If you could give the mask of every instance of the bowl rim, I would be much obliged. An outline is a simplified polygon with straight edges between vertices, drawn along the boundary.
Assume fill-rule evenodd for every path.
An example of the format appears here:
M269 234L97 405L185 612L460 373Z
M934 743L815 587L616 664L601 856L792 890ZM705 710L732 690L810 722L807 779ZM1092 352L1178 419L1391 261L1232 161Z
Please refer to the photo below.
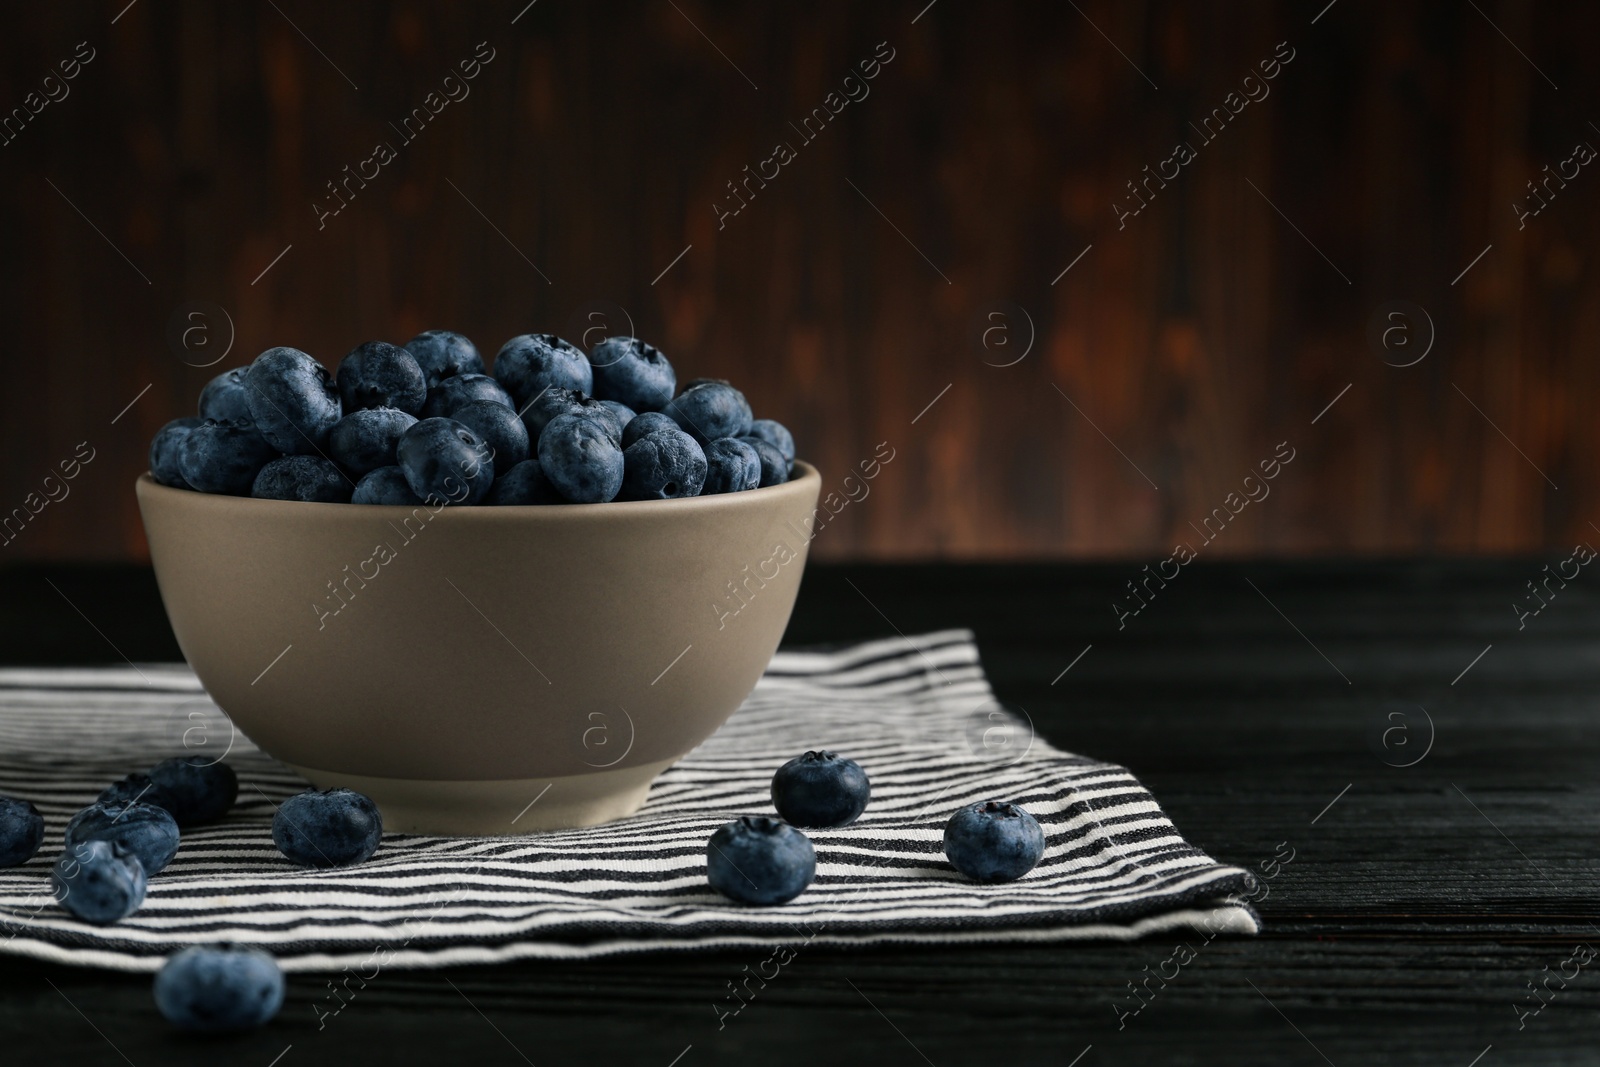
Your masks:
M542 521L582 521L609 514L620 518L652 513L673 514L760 506L761 502L819 494L822 478L815 466L797 458L791 479L777 485L738 492L659 500L626 501L618 500L600 503L545 505L430 505L427 501L413 505L357 505L350 503L288 501L203 492L161 485L147 470L135 479L136 496L154 501L187 499L192 506L234 511L248 509L263 513L286 510L303 515L360 514L386 515L409 514L427 508L437 517L443 512L457 517L449 521L504 521L509 518L527 519L537 516Z

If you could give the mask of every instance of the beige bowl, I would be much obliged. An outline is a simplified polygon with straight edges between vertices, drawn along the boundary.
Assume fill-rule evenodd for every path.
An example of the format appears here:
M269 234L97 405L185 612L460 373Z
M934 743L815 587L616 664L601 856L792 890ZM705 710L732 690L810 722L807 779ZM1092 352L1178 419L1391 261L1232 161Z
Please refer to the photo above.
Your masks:
M751 692L783 635L799 588L821 479L813 467L797 462L794 481L755 491L677 500L563 506L415 508L269 501L172 489L141 475L136 488L160 590L181 650L214 700L252 741L321 787L345 786L373 797L392 831L444 834L507 834L601 823L637 811L655 776L714 732Z

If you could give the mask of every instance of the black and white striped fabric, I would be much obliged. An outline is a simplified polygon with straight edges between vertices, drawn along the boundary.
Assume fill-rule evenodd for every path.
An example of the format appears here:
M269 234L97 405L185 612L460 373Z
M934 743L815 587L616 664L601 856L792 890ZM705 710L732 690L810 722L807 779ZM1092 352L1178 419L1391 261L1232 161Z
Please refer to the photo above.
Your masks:
M1219 864L1184 841L1151 795L1124 768L1055 750L992 699L970 632L950 631L823 651L781 651L745 705L717 734L658 779L640 813L603 827L514 837L454 838L390 835L369 863L319 872L293 867L276 852L269 837L273 805L307 784L236 735L186 667L0 671L0 792L34 801L47 818L47 845L29 864L0 872L0 952L128 971L150 971L183 945L229 940L264 947L289 971L438 966L523 958L574 958L637 950L829 944L1127 939L1184 926L1240 935L1258 932L1256 915L1241 897L1253 884L1247 871ZM152 880L143 909L112 927L94 927L73 919L50 899L47 876L68 818L114 779L175 754L225 750L241 779L240 800L223 822L187 831L174 863ZM872 776L872 803L851 827L810 832L819 857L814 885L786 906L755 908L733 904L708 888L705 844L718 825L742 813L770 813L769 778L782 761L823 746L856 758ZM1037 817L1048 835L1045 857L1029 876L1009 885L977 886L953 872L942 855L942 828L956 807L991 798L1016 800Z

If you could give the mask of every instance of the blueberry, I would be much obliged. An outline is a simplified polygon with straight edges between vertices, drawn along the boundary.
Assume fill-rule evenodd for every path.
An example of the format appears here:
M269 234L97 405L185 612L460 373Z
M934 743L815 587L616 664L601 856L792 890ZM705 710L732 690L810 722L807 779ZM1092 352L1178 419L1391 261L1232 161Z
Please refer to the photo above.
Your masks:
M506 474L496 478L486 499L487 504L504 506L560 504L565 502L543 471L537 458L531 458L516 465Z
M460 375L485 373L481 357L473 343L463 335L445 330L429 330L418 335L406 343L405 347L417 361L424 374L426 386L429 390L436 388L444 379Z
M710 442L704 449L708 469L701 495L707 495L743 491L759 487L762 469L760 457L752 446L743 440L735 438L720 438Z
M816 856L812 843L803 833L778 819L762 816L744 816L719 828L710 839L707 856L708 879L712 887L727 897L744 903L766 905L784 903L799 895L813 880L816 870Z
M492 401L477 400L459 406L451 417L471 429L489 449L496 468L504 472L527 459L530 454L529 436L525 425L513 410Z
M642 412L624 426L621 443L624 450L644 436L662 429L678 429L678 424L669 416L660 412Z
M0 868L14 867L24 863L38 852L44 836L44 821L38 809L29 801L8 797L0 797Z
M516 410L511 397L495 379L484 374L468 373L447 378L429 391L422 413L423 418L453 417L453 412L462 405L477 400L491 400Z
M757 454L760 464L760 488L780 484L788 480L789 466L780 451L766 440L751 435L737 438L752 448Z
M344 416L330 431L328 450L330 457L356 478L380 467L396 464L396 446L401 435L418 421L412 414L396 409L380 407L354 411Z
M478 504L492 485L494 468L493 460L482 440L465 425L450 418L431 417L423 419L403 434L397 449L398 463L411 490L425 501L443 504Z
M339 391L325 368L311 356L293 348L277 347L262 353L249 368L245 380L251 417L261 434L273 447L286 454L315 454L324 448L328 434L342 415Z
M579 348L551 334L524 334L507 341L496 356L492 368L495 377L513 397L517 408L521 409L534 397L546 389L567 389L587 394L592 392L594 381L589 361Z
M238 790L237 776L230 766L198 756L171 758L155 765L148 773L162 800L181 828L221 818L235 802Z
M1045 844L1043 831L1031 814L1015 804L999 801L988 801L969 805L958 810L949 820L944 831L944 850L952 865L961 873L978 882L994 883L1014 881L1030 871L1042 856Z
M382 816L374 802L364 795L348 789L337 788L324 791L309 790L291 797L279 806L272 823L272 837L275 845L290 861L304 866L323 867L345 866L367 860L380 845L383 829Z
M250 421L214 422L209 420L187 432L177 444L178 468L183 478L191 487L202 492L245 496L249 494L257 473L279 453Z
M394 408L414 416L420 412L428 392L426 376L414 356L405 348L384 341L368 341L358 346L345 356L337 368L336 381L345 414L369 408Z
M796 458L796 448L793 436L782 424L770 419L757 419L752 422L749 430L745 436L760 438L770 444L781 453L785 461L787 470L791 472Z
M631 337L610 337L596 345L590 355L594 381L593 393L597 398L620 401L636 411L660 411L673 397L677 381L674 369L664 354L657 348Z
M105 840L118 843L138 858L147 875L155 875L170 863L179 846L180 834L178 825L171 813L153 803L139 802L112 804L98 802L76 813L68 824L65 833L65 844L68 849L90 840Z
M748 432L752 422L751 408L742 393L726 383L710 381L686 390L668 403L662 410L676 421L682 429L702 444L721 437L738 437Z
M771 795L774 806L783 819L798 827L839 827L852 823L866 808L871 792L869 778L856 761L838 756L829 750L807 752L787 762L775 773L771 785Z
M80 919L100 925L113 923L133 913L143 902L147 886L147 875L138 857L120 843L102 839L91 839L69 847L57 860L50 874L55 898L65 909Z
M624 455L606 424L598 419L575 414L562 414L551 420L539 436L538 457L541 468L565 500L575 503L600 503L615 499L622 485L624 474Z
M626 433L626 428L638 414L633 409L618 401L606 399L600 401L601 405L607 409L616 418L619 428L619 440L622 433Z
M237 421L251 418L248 391L245 380L249 367L245 366L224 371L209 381L200 394L198 413L202 419L214 419L218 421Z
M320 456L294 455L272 460L263 467L254 480L250 494L254 498L306 502L349 503L354 483L330 460Z
M424 503L423 499L412 491L401 468L397 465L382 467L370 472L361 478L352 494L351 503L358 504L397 506L416 506Z
M707 474L707 461L702 449L689 435L679 429L659 431L642 437L624 451L624 476L619 498L627 500L669 499L699 495Z
M190 946L169 957L154 979L153 993L159 1012L170 1022L183 1029L202 1032L226 1032L246 1030L267 1023L279 1013L285 996L285 979L273 956L261 950L229 944L213 946Z
M132 773L113 783L100 793L96 799L99 804L125 804L139 802L157 805L171 812L172 806L162 790L156 785L148 774L140 773Z
M192 429L202 424L203 419L188 417L173 420L164 425L152 439L148 458L151 475L160 484L183 489L193 489L183 477L179 465L180 443Z
M725 379L709 378L696 378L681 384L680 395L698 386L707 384L730 385L729 381Z
M538 394L523 407L521 416L527 428L532 446L536 451L538 440L544 429L553 419L561 415L570 414L600 421L611 436L620 443L622 428L620 418L602 403L578 391L552 386Z

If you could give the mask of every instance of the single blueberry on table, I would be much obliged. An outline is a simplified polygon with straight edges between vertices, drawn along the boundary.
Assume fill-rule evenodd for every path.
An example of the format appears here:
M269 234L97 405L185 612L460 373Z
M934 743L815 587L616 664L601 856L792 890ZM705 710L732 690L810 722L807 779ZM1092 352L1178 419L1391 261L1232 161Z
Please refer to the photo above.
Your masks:
M324 366L305 352L286 347L276 347L261 353L247 371L245 380L251 417L262 436L278 451L288 454L317 454L325 448L327 435L343 415L339 390Z
M700 495L707 473L707 460L699 444L686 433L675 428L647 434L624 451L624 475L619 497L625 500L670 499Z
M143 902L147 886L147 875L138 857L118 842L101 839L91 839L69 847L57 860L52 869L51 881L56 901L77 918L100 925L113 923L133 913Z
M660 412L644 412L638 414L624 426L621 442L623 449L629 447L642 437L663 429L678 429L678 424L669 416Z
M381 813L370 797L348 789L336 788L325 791L309 790L291 797L279 806L272 823L272 837L275 845L289 861L305 866L324 867L346 866L367 860L380 845L383 829Z
M781 484L788 480L789 466L778 449L764 439L751 436L737 438L751 447L757 454L760 464L760 488Z
M944 850L951 864L961 873L978 882L995 883L1014 881L1029 872L1042 857L1045 843L1043 831L1032 815L1015 804L999 801L986 801L965 806L952 815L944 830Z
M792 434L782 424L770 419L755 419L746 436L756 437L766 441L781 453L791 473L796 457L796 446Z
M538 441L545 427L557 416L569 414L576 415L599 421L619 444L623 430L621 421L615 413L601 402L578 391L557 387L550 387L535 395L521 410L521 416L528 431L531 447L536 452Z
M155 765L148 773L158 792L158 799L172 814L181 828L214 820L225 814L237 798L238 787L237 776L229 765L198 756L169 758Z
M65 844L68 850L89 840L107 840L121 845L138 858L147 875L155 875L169 864L177 851L180 839L179 827L171 813L154 803L142 802L111 804L98 802L78 812L69 822L65 832Z
M294 455L272 460L263 467L253 482L251 493L254 498L304 502L349 503L354 483L330 460L320 456Z
M733 438L720 438L710 442L704 449L707 465L707 474L701 493L707 495L746 491L760 486L762 468L761 460L754 448L744 440Z
M667 403L662 410L676 421L682 429L702 444L723 437L739 437L747 433L753 420L751 409L744 395L738 390L724 383L712 381L697 385L684 391Z
M606 399L599 402L616 417L619 425L619 440L621 434L626 432L626 428L638 414L633 409L624 404L617 401Z
M368 341L358 346L345 356L339 365L335 376L345 414L369 408L393 408L414 416L420 413L428 392L426 377L416 358L405 348L384 341Z
M707 854L708 879L713 889L734 900L748 904L769 905L784 903L799 895L815 878L816 857L813 845L803 833L778 819L762 816L744 816L719 828L710 838Z
M126 804L139 802L151 804L164 808L170 812L173 808L162 791L155 784L149 775L144 773L131 773L114 782L101 792L96 799L97 803L108 804Z
M192 429L177 442L178 468L183 480L200 492L248 496L259 471L271 460L278 457L279 451L268 443L251 421L215 422L209 420Z
M839 827L852 823L866 808L871 793L869 777L855 761L825 750L808 752L785 763L774 775L771 785L771 795L774 806L782 818L794 826L813 828Z
M361 478L352 495L351 502L355 504L394 506L416 506L424 503L423 499L412 491L401 468L397 465L377 468Z
M248 391L245 381L249 366L228 369L209 381L200 394L198 413L201 419L214 419L220 421L236 421L251 418Z
M501 506L517 506L561 504L566 502L544 473L537 458L530 458L518 464L505 474L496 478L486 499L486 504Z
M422 420L402 434L397 450L398 463L411 490L425 501L445 505L478 504L487 493L494 478L494 462L482 440L465 425L450 418L433 417Z
M474 344L463 335L448 330L428 330L418 335L406 343L405 347L417 361L424 374L426 386L430 391L447 378L467 374L484 374L484 364Z
M621 488L624 476L624 455L608 426L600 419L573 414L562 414L551 420L540 435L537 452L541 468L563 498L571 503L600 503L614 500Z
M401 435L418 421L412 414L393 408L368 408L346 414L330 431L328 451L330 457L356 478L380 467L396 464L396 446Z
M236 1032L260 1026L277 1016L285 996L285 981L280 968L270 954L253 948L225 944L214 946L190 946L169 957L154 979L153 993L159 1012L170 1022L183 1029L200 1032Z
M151 475L159 484L185 489L194 488L183 478L179 464L180 444L192 429L203 424L203 419L187 417L170 421L161 428L152 439L148 459Z
M41 814L31 802L11 797L0 797L0 868L14 867L24 863L36 854L44 838L44 822Z
M598 399L619 401L637 412L661 410L673 397L676 386L676 375L671 363L659 349L635 338L627 337L609 337L593 347L589 358L593 368L593 393Z
M453 412L462 405L477 400L490 400L516 410L516 406L507 391L493 378L485 374L469 373L446 378L429 392L421 414L423 418L453 417Z
M488 448L497 470L507 470L527 459L531 453L528 432L524 423L513 410L492 401L479 400L460 405L451 417L471 429Z
M566 389L587 394L592 392L594 381L589 360L579 348L552 334L524 334L507 341L495 358L491 372L515 400L515 406L520 410L534 397L546 389Z

